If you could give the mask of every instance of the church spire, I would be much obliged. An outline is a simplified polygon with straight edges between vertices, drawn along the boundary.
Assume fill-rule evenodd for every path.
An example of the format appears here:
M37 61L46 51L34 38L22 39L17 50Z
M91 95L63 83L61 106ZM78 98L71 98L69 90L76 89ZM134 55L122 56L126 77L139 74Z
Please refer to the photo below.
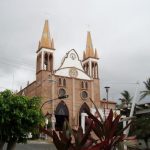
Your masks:
M91 35L89 31L87 33L87 37L86 48L84 52L83 53L83 58L82 62L84 70L88 75L94 79L98 79L98 61L99 57L98 59L98 54L96 49L94 50L92 43Z
M99 59L96 47L95 50L95 58Z
M90 57L94 57L94 52L92 42L91 35L89 31L88 30L87 37L86 49L85 54L86 52L86 58Z
M41 40L40 39L38 50L40 50L42 48L54 49L54 41L51 39L50 34L48 22L48 20L45 20L45 22L42 35Z
M83 55L83 60L86 59L86 55L84 50Z
M88 30L87 35L86 48L83 54L83 61L89 58L99 59L98 54L96 49L94 50L92 42L92 40L90 32Z

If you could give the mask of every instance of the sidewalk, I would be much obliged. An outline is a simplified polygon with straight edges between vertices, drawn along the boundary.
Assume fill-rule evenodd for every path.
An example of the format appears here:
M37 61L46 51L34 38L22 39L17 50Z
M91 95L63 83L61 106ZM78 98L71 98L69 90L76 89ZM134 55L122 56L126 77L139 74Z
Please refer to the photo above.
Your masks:
M43 139L29 140L28 139L27 144L53 144L53 142L52 138L47 137L49 138L47 140Z

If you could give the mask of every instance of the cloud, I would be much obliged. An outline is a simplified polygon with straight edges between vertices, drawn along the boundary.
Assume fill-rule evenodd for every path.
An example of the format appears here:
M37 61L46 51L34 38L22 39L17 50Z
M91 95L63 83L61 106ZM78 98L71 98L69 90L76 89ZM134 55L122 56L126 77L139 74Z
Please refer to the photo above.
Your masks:
M11 1L5 0L1 0L0 11L0 19L1 17L0 27L0 86L11 88L12 76L15 72L14 88L18 89L22 81L27 82L24 80L33 80L35 75L36 52L38 45L38 41L40 40L45 19L49 19L51 33L54 38L56 50L55 53L55 68L57 69L61 62L63 55L69 50L73 48L80 54L80 58L82 58L82 53L85 48L86 40L86 34L87 30L90 30L92 35L93 44L98 50L100 58L99 64L100 66L101 92L101 97L105 97L105 91L103 87L110 84L111 87L109 97L113 99L118 99L122 90L129 90L133 95L135 90L135 86L127 83L134 83L139 80L141 82L149 77L150 73L149 65L150 51L150 41L149 43L150 35L150 1L148 0L140 1L142 0L128 0L124 1L116 0L105 0L107 1L97 0L93 1L89 0L75 0L77 1L69 0L57 0L59 1L47 0L43 1L39 0L22 1L16 0Z

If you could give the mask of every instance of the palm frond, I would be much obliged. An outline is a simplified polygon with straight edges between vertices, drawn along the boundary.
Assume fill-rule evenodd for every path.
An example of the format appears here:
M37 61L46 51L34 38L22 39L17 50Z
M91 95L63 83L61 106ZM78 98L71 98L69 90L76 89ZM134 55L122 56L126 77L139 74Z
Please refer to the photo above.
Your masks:
M140 92L141 96L140 95L140 100L144 99L145 97L149 95L150 97L150 78L148 79L146 79L148 80L143 82L145 86L146 90Z
M124 100L128 103L130 103L133 97L131 97L130 93L126 90L124 90L121 94Z
M150 91L141 91L140 94L141 92L140 100L144 99L146 96L150 95Z
M145 82L144 80L143 84L144 83L147 90L150 90L150 78Z

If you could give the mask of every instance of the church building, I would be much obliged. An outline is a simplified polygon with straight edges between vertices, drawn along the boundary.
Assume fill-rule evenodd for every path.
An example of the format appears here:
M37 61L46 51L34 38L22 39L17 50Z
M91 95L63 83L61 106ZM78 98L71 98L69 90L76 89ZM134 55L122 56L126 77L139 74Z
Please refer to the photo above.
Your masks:
M44 26L42 35L38 48L36 52L36 80L28 85L18 93L23 94L31 97L34 96L38 96L42 98L42 103L47 102L45 101L52 100L48 102L50 103L45 103L42 108L44 114L50 113L48 114L54 114L56 119L56 129L62 128L63 123L65 118L67 119L72 126L77 126L81 124L81 114L88 105L88 109L91 109L93 106L89 99L90 97L99 108L100 106L100 89L99 66L99 58L96 50L93 46L90 32L87 32L87 37L85 50L83 52L83 59L80 61L79 56L75 49L72 49L65 54L58 68L54 68L54 60L55 62L54 54L57 49L55 49L54 40L52 37L51 38L48 22L46 19ZM63 99L58 99L58 97L68 95L68 97Z

